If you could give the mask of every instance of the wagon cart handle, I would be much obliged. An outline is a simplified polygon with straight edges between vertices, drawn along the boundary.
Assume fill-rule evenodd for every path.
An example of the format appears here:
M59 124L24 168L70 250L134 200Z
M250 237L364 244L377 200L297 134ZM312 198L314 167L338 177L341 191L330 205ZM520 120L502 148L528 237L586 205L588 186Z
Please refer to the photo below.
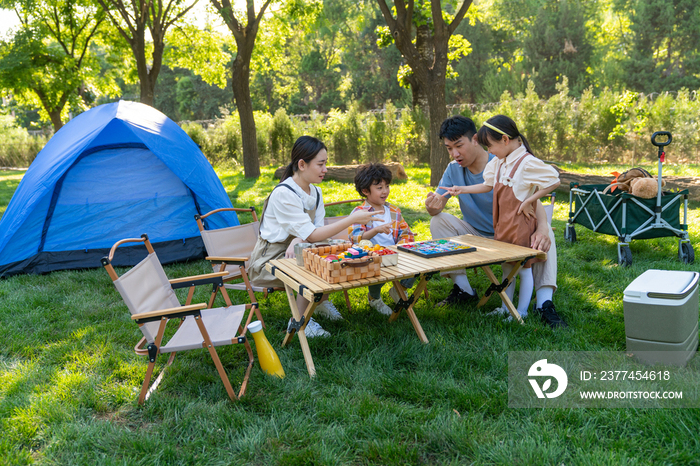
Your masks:
M661 206L662 186L662 165L665 160L665 153L663 148L672 142L672 136L670 132L666 131L657 131L652 134L651 138L651 142L653 145L658 147L658 160L657 193L657 202L655 208L656 223L660 223L662 210ZM657 136L666 136L667 140L663 142L656 141Z
M670 132L666 131L657 131L652 134L651 139L651 143L655 146L661 148L661 147L669 145L672 141L672 136ZM656 140L657 136L666 136L668 139L664 142L660 142Z

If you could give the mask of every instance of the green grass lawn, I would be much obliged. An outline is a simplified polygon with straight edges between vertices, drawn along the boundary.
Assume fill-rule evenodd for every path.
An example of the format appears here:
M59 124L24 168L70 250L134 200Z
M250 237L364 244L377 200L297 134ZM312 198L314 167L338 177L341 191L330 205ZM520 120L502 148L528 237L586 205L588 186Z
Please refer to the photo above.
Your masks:
M310 380L297 340L283 349L280 345L290 313L284 293L275 293L259 302L268 327L266 333L280 357L287 375L283 380L267 377L255 365L246 396L240 402L230 402L208 354L202 350L179 354L157 391L142 408L135 403L146 368L146 359L131 351L141 335L104 269L56 272L41 276L15 276L0 282L0 464L122 465L205 464L361 465L448 464L591 464L700 464L699 409L508 409L508 352L512 350L625 351L622 290L646 269L696 270L698 266L679 263L675 237L632 242L633 266L624 269L617 264L616 239L577 227L578 243L568 245L563 238L569 196L560 195L553 220L558 248L559 286L554 303L571 327L554 331L532 319L521 326L483 315L500 303L494 296L484 310L434 307L450 291L451 281L436 278L429 282L430 300L420 300L414 308L431 343L421 344L405 314L392 324L368 307L364 288L350 292L354 310L348 312L341 294L332 298L346 319L340 322L319 321L333 336L309 341L318 375ZM428 168L409 168L410 181L394 184L390 201L399 205L420 239L429 239L429 217L422 207L430 175ZM239 171L218 172L235 206L260 206L275 183L272 169L264 169L260 180L244 179ZM227 347L218 351L235 387L245 366L243 348ZM0 171L0 213L4 211L23 173ZM325 182L322 186L326 202L357 197L351 184ZM198 261L164 267L170 278L209 272L208 262ZM697 252L700 242L700 204L695 200L690 206L690 235ZM471 281L481 293L489 285L483 273L468 272ZM698 166L684 170L684 175L699 175ZM202 288L195 297L205 302L208 292ZM339 208L329 209L328 216L345 213ZM247 298L242 292L233 293L240 303ZM576 167L592 173L600 167ZM458 213L454 200L447 211Z

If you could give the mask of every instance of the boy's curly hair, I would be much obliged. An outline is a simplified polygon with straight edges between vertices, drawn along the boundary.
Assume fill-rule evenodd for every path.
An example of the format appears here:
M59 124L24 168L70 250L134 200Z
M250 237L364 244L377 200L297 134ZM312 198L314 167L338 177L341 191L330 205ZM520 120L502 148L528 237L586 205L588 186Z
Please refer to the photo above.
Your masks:
M367 196L362 192L365 190L369 191L372 185L380 183L383 181L390 185L392 178L392 174L388 167L380 163L372 163L360 166L356 173L354 181L357 192L363 197Z

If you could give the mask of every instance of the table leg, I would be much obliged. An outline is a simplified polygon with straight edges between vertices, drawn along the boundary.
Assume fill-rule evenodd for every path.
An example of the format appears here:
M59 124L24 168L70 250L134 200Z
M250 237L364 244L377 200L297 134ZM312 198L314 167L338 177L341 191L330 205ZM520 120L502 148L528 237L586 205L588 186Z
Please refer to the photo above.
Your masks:
M481 307L486 304L490 297L492 292L487 290L487 291L481 299L477 305L477 308ZM508 283L512 283L516 275L520 269L520 267L515 267L510 273L507 278ZM487 270L492 274L490 275L486 275L490 278L494 284L499 285L502 283L496 279L496 281L493 281L495 279L491 279L491 276L495 276L488 265L481 268Z
M413 292L414 300L406 310L409 318L420 340L425 344L429 343L427 338L413 309L413 306L425 289L427 285L427 280L424 274ZM398 281L393 283L398 292L401 299L406 300L408 299L405 287L404 289ZM389 320L392 322L398 318L400 311L393 313Z
M518 322L522 324L524 323L522 318L505 292L505 288L498 293L507 309L508 309L510 313ZM494 285L500 285L501 283L490 268L489 266L484 266L481 268ZM523 265L518 262L513 269L508 278L510 284L513 278ZM483 297L481 301L479 302L478 307L485 303L490 295Z
M393 287L397 290L399 297L403 300L407 300L406 289L401 285L399 281L392 282ZM393 314L389 317L389 321L392 322L396 320L401 312L401 308L397 311L392 313ZM399 303L394 303L397 304Z
M305 361L310 377L315 377L315 368L306 336L304 330L315 309L318 304L314 301L310 301L304 313L304 322L298 332L299 341ZM294 320L298 321L302 318L299 312L293 290L289 285L285 284L285 288L289 303L292 315ZM292 339L293 335L296 333L294 329L288 329L282 344L283 348Z

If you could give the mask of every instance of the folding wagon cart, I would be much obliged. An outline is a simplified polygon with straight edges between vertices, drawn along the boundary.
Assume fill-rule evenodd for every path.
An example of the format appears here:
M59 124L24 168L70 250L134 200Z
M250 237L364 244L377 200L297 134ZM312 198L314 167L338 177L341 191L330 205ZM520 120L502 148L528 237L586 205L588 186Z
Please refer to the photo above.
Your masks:
M609 194L603 192L608 185L581 185L571 181L569 216L565 231L565 239L572 243L576 241L576 232L573 224L579 224L595 232L619 237L617 248L619 264L625 266L632 265L632 254L628 243L634 239L646 239L671 236L679 237L678 258L685 263L694 263L694 251L689 239L687 223L688 190L669 192L662 192L662 166L665 155L663 148L672 142L672 133L665 131L658 131L651 136L651 143L658 148L658 191L656 199L644 199L625 192ZM683 221L680 223L680 213L681 199L683 199ZM659 136L667 137L666 141L656 141Z

